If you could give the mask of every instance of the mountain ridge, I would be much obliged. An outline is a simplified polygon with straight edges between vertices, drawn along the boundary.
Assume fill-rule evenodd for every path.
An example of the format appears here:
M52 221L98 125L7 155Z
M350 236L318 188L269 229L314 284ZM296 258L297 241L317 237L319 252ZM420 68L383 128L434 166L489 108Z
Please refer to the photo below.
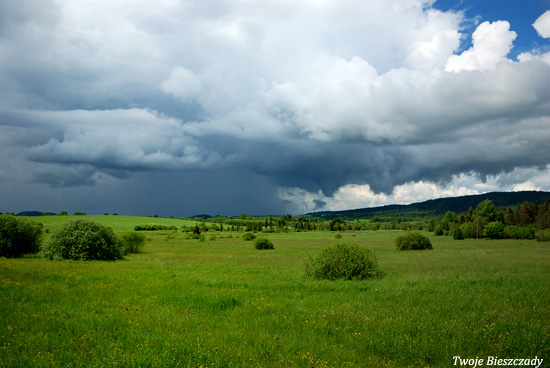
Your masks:
M442 216L448 211L459 213L467 212L470 207L475 209L477 205L484 200L488 199L492 201L495 206L500 208L517 205L525 201L538 203L546 201L550 201L550 192L546 191L519 191L515 192L490 192L481 194L431 199L421 202L409 204L393 204L381 206L335 211L320 211L308 213L305 215L316 217L322 217L341 216L353 218L366 217L366 218L380 215L393 216L399 215L403 212L411 216Z

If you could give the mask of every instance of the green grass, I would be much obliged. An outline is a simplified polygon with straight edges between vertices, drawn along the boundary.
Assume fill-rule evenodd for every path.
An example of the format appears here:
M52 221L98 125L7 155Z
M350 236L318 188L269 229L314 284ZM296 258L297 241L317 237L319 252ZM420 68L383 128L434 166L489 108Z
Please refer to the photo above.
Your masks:
M550 244L535 241L477 240L454 241L448 237L431 237L434 251L396 251L393 239L402 232L343 233L343 239L336 240L333 233L316 232L269 234L276 248L268 252L255 250L249 241L219 233L215 241L186 240L181 232L147 232L148 239L144 252L116 262L56 262L37 257L0 260L0 366L13 367L73 366L166 367L311 367L448 367L453 365L453 355L468 358L495 356L502 358L544 358L546 367L550 358ZM365 281L315 281L302 279L302 261L324 247L343 240L366 245L378 255L383 278ZM121 223L110 222L116 231L133 229L131 221L118 216ZM46 228L60 225L44 221ZM153 223L147 222L134 218L134 224Z

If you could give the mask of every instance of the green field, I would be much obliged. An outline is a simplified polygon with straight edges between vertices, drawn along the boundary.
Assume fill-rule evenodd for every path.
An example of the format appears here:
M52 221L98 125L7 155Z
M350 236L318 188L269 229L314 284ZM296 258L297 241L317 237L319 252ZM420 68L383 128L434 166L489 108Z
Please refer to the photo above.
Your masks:
M237 233L207 233L205 242L187 239L182 231L147 232L147 243L143 252L116 262L51 261L37 256L14 259L0 258L0 367L107 367L424 367L453 367L453 357L486 359L489 355L504 358L544 358L543 368L550 365L550 243L521 240L473 240L455 241L448 237L430 237L435 250L400 252L394 249L394 239L401 231L343 233L343 239L336 240L331 232L293 232L267 235L275 245L275 250L257 251ZM378 255L383 277L366 281L313 281L302 278L302 262L322 248L340 241L366 245ZM83 216L111 226L116 232L132 230L138 224L163 224L181 227L185 220L108 216ZM52 230L73 217L50 216L36 219Z

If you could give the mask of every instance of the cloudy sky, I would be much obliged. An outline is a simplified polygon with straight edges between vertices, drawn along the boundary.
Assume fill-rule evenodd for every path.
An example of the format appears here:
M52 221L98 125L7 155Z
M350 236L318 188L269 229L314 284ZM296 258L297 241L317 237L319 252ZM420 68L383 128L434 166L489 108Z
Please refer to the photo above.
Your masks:
M341 0L25 0L0 0L0 212L31 210L182 216L206 213L215 215L300 213L415 202L439 197L511 190L550 190L550 0Z

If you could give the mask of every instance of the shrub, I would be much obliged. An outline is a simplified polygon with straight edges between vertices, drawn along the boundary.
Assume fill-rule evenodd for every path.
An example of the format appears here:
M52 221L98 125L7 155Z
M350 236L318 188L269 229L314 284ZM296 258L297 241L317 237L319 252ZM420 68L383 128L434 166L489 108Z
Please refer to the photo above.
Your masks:
M516 239L522 239L523 234L522 233L522 229L519 227L514 225L510 225L505 227L504 231L507 238Z
M135 232L129 232L121 234L121 243L125 250L125 253L139 253L145 244L146 238L144 234L140 233L133 231Z
M496 222L491 222L486 225L483 230L483 236L492 239L499 239L504 238L505 234L505 228L503 224L499 221L494 221Z
M471 222L467 222L467 223L462 224L460 228L465 239L466 238L473 238L474 236L474 232L473 225Z
M166 225L158 224L146 224L144 225L136 225L134 228L135 231L153 231L166 230L168 229Z
M339 234L335 234L334 238L337 239L342 239L342 235L338 233Z
M548 229L540 231L539 231L535 233L535 237L537 241L550 241L550 230Z
M430 249L434 249L429 239L425 236L419 233L415 232L411 232L400 236L395 239L395 245L398 250L415 250Z
M445 233L444 232L443 228L439 225L437 225L434 231L434 235L437 236L441 236Z
M525 239L535 239L535 234L537 230L536 229L533 224L531 224L527 226L522 228L522 238Z
M243 239L246 241L250 241L256 238L256 237L253 233L249 232L243 234Z
M79 211L77 211L73 213L73 215L80 216L86 215L86 213Z
M456 228L453 234L454 241L455 240L463 240L464 238L464 236L462 230L460 228Z
M257 238L253 240L253 246L257 249L261 250L264 249L274 249L274 246L270 239L264 238Z
M325 248L315 257L310 256L304 264L304 275L309 278L334 280L336 279L355 280L361 280L381 275L376 256L373 252L356 244L340 243L335 244L335 245Z
M42 232L41 225L21 218L17 218L12 215L2 214L0 217L0 256L13 258L23 256L24 254L35 253L39 252L39 247L40 237Z
M86 220L72 220L60 227L42 247L42 251L45 257L52 259L94 260L113 260L122 259L123 252L124 250L120 240L110 228L101 224Z

